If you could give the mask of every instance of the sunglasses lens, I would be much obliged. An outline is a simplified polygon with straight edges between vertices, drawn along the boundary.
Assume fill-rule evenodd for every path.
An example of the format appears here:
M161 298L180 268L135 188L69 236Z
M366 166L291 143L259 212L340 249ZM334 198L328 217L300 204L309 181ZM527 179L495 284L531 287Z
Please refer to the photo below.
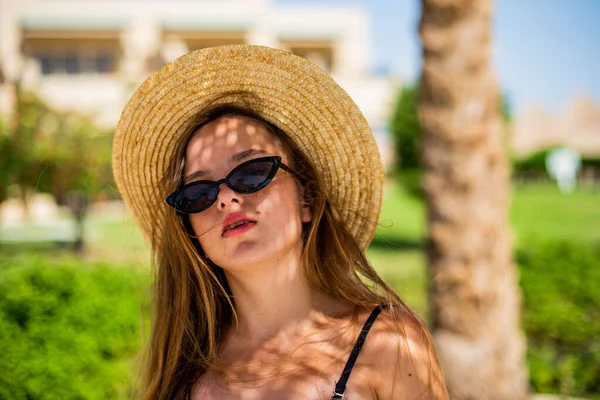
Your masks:
M228 183L237 191L243 193L249 193L261 189L268 180L272 178L276 170L274 162L271 159L266 161L255 162L244 166L236 170L229 178Z
M198 183L198 184L187 187L180 193L177 199L177 208L181 211L200 211L209 207L215 199L215 194L216 190L215 186L204 183Z
M225 181L230 188L239 193L253 193L265 187L273 178L277 172L280 162L280 157L266 157L254 160L243 164L234 169L226 178L218 181L199 181L187 185L182 189L172 194L166 199L168 204L183 213L198 213L210 207L216 200L220 185Z

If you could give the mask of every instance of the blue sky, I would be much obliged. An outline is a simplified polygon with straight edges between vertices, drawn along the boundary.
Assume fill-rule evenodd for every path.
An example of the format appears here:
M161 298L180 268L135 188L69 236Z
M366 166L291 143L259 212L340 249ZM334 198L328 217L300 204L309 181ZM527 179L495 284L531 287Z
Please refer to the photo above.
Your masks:
M507 94L515 110L538 105L552 112L559 111L575 96L585 93L600 104L600 0L496 0L493 26L494 36L494 66L503 91ZM418 76L420 65L420 52L417 30L420 7L419 0L274 0L278 4L359 4L369 13L372 39L373 67L391 68L410 80Z

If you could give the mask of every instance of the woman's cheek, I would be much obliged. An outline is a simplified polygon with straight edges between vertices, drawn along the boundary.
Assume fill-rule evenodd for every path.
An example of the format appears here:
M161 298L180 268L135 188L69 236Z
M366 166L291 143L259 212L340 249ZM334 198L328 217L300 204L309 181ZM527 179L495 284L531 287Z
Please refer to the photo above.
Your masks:
M204 247L210 245L211 240L212 237L216 235L220 235L220 224L206 218L201 218L192 216L191 221L192 227L200 243Z

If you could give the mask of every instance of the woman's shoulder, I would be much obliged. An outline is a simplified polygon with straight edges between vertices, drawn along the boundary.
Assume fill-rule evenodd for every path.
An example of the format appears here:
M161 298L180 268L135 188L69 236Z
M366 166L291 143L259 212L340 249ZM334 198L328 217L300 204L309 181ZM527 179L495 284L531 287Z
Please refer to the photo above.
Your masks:
M389 399L398 398L400 392L403 399L448 399L443 376L437 357L432 337L424 321L410 310L399 306L384 308L373 324L369 332L360 357L364 357L363 362L367 364L370 370L378 372L373 374L375 390L379 399ZM361 311L361 320L366 321L372 310Z
M387 306L381 307L381 311L374 321L369 331L367 340L365 341L364 350L373 355L375 360L380 360L382 354L390 354L394 353L395 356L402 356L402 362L406 361L430 348L432 341L431 335L424 321L417 315L408 309L398 306ZM366 308L360 311L359 321L365 324L374 310ZM407 357L412 354L413 357Z

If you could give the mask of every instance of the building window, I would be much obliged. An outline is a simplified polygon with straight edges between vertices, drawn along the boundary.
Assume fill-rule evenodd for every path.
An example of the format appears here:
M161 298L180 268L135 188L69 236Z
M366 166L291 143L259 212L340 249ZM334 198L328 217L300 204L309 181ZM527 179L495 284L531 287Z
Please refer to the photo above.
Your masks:
M41 67L41 71L43 75L46 75L51 74L54 69L53 60L51 56L46 54L40 53L42 54L39 54L35 57L39 63Z
M65 72L68 74L77 74L81 73L81 66L79 60L78 54L76 52L72 51L67 51L65 55Z
M109 73L115 71L116 60L110 54L101 52L96 55L94 62L95 71L102 73Z
M116 71L117 58L107 52L88 53L79 53L75 51L63 51L56 50L49 52L33 53L33 58L37 60L41 68L42 75L63 74L108 74Z
M118 40L84 39L50 39L26 39L23 44L24 53L29 57L35 59L39 63L42 75L66 74L70 75L87 74L110 74L116 72L121 52Z

